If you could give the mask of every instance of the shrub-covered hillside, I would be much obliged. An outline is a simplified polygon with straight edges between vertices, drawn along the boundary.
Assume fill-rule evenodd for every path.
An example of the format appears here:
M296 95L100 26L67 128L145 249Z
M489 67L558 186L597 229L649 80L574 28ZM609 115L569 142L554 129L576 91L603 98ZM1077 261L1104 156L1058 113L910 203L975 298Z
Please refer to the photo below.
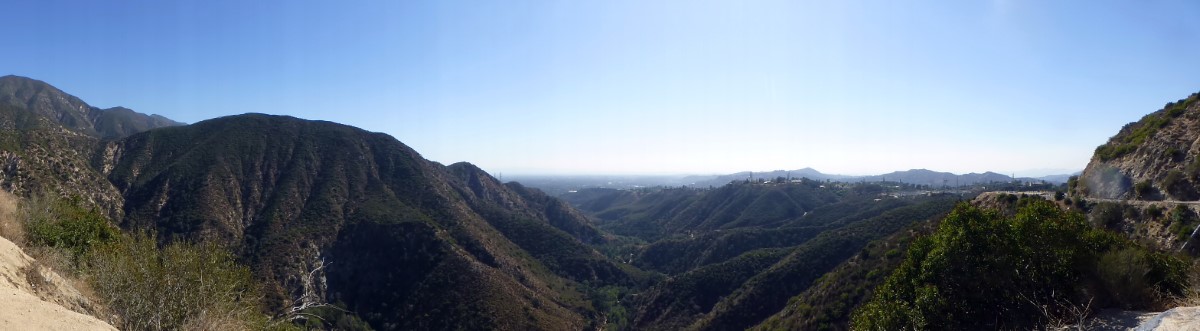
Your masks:
M875 292L874 297L856 312L853 321L854 328L866 330L930 329L947 330L974 329L1029 329L1062 320L1077 318L1099 308L1147 309L1161 303L1161 295L1177 296L1182 294L1187 285L1185 274L1187 263L1172 256L1149 251L1113 232L1091 227L1082 214L1062 210L1052 203L1038 199L1024 199L1015 216L1005 217L996 212L962 203L946 218L933 235L920 238L909 247L904 261Z

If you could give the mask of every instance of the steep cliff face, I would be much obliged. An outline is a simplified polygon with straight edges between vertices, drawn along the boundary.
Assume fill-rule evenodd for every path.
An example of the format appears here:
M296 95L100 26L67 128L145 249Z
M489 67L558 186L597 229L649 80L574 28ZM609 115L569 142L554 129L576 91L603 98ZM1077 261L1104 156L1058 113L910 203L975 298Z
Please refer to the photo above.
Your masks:
M1200 198L1195 186L1200 183L1200 101L1200 94L1193 94L1189 97L1168 104L1162 109L1147 115L1137 122L1126 125L1104 145L1100 146L1075 185L1074 192L1085 197L1113 199L1166 200L1194 201Z
M307 290L330 302L342 302L377 327L385 329L501 328L506 329L577 329L587 327L590 309L571 284L575 281L624 282L628 275L582 242L605 240L588 222L556 201L525 188L503 185L474 166L465 163L447 167L428 161L390 136L332 123L249 113L211 120L188 126L154 130L109 143L100 165L125 199L123 229L154 229L164 241L174 237L220 242L243 254L268 289L269 300L279 306L303 299Z

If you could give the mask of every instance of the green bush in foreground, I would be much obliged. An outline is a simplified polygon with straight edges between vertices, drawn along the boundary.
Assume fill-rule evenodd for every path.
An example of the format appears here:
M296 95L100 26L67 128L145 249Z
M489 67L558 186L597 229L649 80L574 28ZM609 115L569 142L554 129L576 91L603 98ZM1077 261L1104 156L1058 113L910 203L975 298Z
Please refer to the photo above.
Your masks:
M94 287L110 309L122 316L120 328L130 330L198 329L250 329L264 327L267 319L260 312L257 295L249 268L236 264L233 256L218 246L187 243L172 243L159 250L153 238L145 234L136 234L118 242L96 249L90 259L89 274Z
M20 203L26 241L28 245L62 253L70 258L72 273L84 275L108 309L119 316L116 326L128 330L252 330L296 328L287 316L273 320L263 313L255 283L248 267L238 264L231 253L216 245L179 242L160 247L151 234L124 235L96 210L83 207L80 199L61 199L46 194Z
M1144 250L1112 233L1090 227L1081 214L1062 211L1047 201L1037 201L1023 205L1014 217L1009 218L966 204L959 205L943 222L933 235L919 239L910 246L906 259L875 293L874 297L853 315L853 329L872 330L906 330L1028 329L1068 317L1090 307L1120 306L1126 308L1144 307L1155 300L1155 294L1181 295L1186 285L1185 263L1176 258Z
M82 257L95 247L116 241L120 237L120 233L114 226L110 225L107 218L94 209L81 207L78 200L67 200L44 196L29 200L24 207L26 241L31 245L57 248L69 254L72 265L78 265Z

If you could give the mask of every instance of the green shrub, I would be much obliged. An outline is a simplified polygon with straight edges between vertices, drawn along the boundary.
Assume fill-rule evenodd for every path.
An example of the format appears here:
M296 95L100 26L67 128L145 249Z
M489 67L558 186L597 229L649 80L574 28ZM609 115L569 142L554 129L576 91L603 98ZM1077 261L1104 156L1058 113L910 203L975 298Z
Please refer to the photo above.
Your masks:
M1162 180L1161 185L1172 198L1178 200L1195 200L1197 197L1197 193L1195 189L1187 179L1183 173L1177 170L1171 170Z
M20 217L24 223L25 240L31 247L46 248L56 256L60 254L70 258L70 271L84 276L108 309L120 316L118 327L130 330L239 330L286 329L296 327L282 319L273 321L262 313L258 295L249 268L236 263L233 255L223 248L210 244L174 243L160 248L150 234L124 235L97 210L83 207L81 199L63 199L45 195L25 200L20 206Z
M1102 202L1093 207L1089 214L1089 218L1094 226L1100 228L1114 228L1120 224L1124 219L1124 206L1120 204L1104 202Z
M1096 148L1095 153L1102 161L1108 161L1125 155L1134 151L1147 140L1152 137L1162 128L1170 124L1171 119L1179 114L1172 115L1169 111L1165 116L1154 114L1148 115L1138 122L1130 124L1131 130L1123 128L1121 134L1112 141Z
M1186 285L1183 262L1170 256L1147 252L1112 232L1091 228L1081 214L1059 210L1051 202L1032 202L1024 206L1010 219L964 203L946 217L933 235L919 239L910 246L905 260L876 291L874 297L854 313L853 329L872 330L929 329L967 330L982 329L1028 329L1067 315L1095 300L1143 308L1155 292L1180 295ZM1101 270L1121 263L1133 264L1112 270ZM1100 288L1103 294L1095 294L1092 288Z
M1182 104L1180 104L1168 110L1168 116L1173 117L1177 117L1185 113L1186 109L1184 108Z
M1134 185L1134 191L1136 199L1146 199L1150 197L1153 193L1153 185L1148 181L1141 181Z
M1163 211L1161 207L1157 205L1150 205L1145 209L1146 215L1147 215L1152 218L1156 219L1162 216Z
M1200 218L1189 208L1182 205L1177 205L1170 213L1168 217L1169 225L1168 230L1176 236L1176 240L1185 241L1190 238L1191 234L1200 222Z
M267 326L267 318L261 314L257 294L249 269L236 263L233 256L219 247L209 244L174 243L159 249L151 235L135 234L117 242L99 247L93 252L88 274L92 285L110 309L122 317L119 327L128 330L207 329L259 329Z
M1195 180L1200 180L1200 158L1196 158L1193 162L1189 163L1185 169L1186 175L1187 173L1188 178Z
M31 245L49 247L62 250L70 257L72 265L78 265L82 257L94 248L117 240L120 235L118 230L101 214L96 210L82 207L78 199L59 199L46 196L32 198L24 205L26 242Z
M1184 284L1187 280L1173 279L1163 282L1163 277L1183 277L1185 266L1181 263L1174 263L1178 259L1173 259L1138 248L1124 248L1103 253L1100 257L1096 268L1097 277L1106 293L1109 305L1125 309L1143 308L1151 306L1157 298L1158 291L1182 293L1183 288L1173 284ZM1174 287L1170 288L1156 288L1157 283Z

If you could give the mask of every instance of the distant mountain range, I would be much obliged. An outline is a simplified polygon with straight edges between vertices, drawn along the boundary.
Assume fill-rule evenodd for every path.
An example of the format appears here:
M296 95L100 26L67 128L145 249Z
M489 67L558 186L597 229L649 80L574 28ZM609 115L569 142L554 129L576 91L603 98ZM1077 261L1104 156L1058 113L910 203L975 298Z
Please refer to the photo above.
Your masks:
M852 179L855 177L849 176L826 174L812 168L804 168L795 170L777 170L761 172L757 172L745 171L731 174L714 176L689 176L699 185L723 185L736 180L744 180L752 178L759 179L772 179L780 177L787 178L807 178L815 180L843 180Z
M846 182L861 181L874 182L883 181L900 182L913 184L938 186L947 185L951 186L981 184L993 182L1010 182L1014 180L1012 176L992 172L959 174L947 172L940 172L924 169L914 169L902 171L895 171L887 174L867 176L854 176L830 174L825 174L810 167L796 170L778 170L762 172L740 172L728 175L712 176L688 176L696 186L721 185L734 181L745 180L753 178L757 180L771 180L779 177L795 179L804 178L818 180L841 181ZM1071 174L1045 176L1036 178L1026 177L1019 177L1015 179L1023 182L1037 182L1044 181L1056 184L1065 183Z
M533 175L508 176L506 181L516 181L528 186L538 188L554 196L585 188L633 189L658 186L673 187L681 186L698 187L718 187L734 181L744 181L752 178L757 181L784 178L796 179L805 178L813 180L851 182L865 181L870 182L888 181L939 187L943 185L953 186L986 184L993 182L1012 182L1014 177L994 172L970 173L961 175L948 172L938 172L925 169L914 169L903 171L896 171L882 175L858 176L827 174L812 168L803 168L794 170L746 171L722 175L696 175L678 176L656 175L652 176L622 175L605 176L601 175L558 176L552 175L537 176ZM1054 184L1064 184L1071 176L1080 174L1076 172L1070 174L1051 175L1039 177L1018 177L1017 180L1024 182L1039 182L1043 181Z

